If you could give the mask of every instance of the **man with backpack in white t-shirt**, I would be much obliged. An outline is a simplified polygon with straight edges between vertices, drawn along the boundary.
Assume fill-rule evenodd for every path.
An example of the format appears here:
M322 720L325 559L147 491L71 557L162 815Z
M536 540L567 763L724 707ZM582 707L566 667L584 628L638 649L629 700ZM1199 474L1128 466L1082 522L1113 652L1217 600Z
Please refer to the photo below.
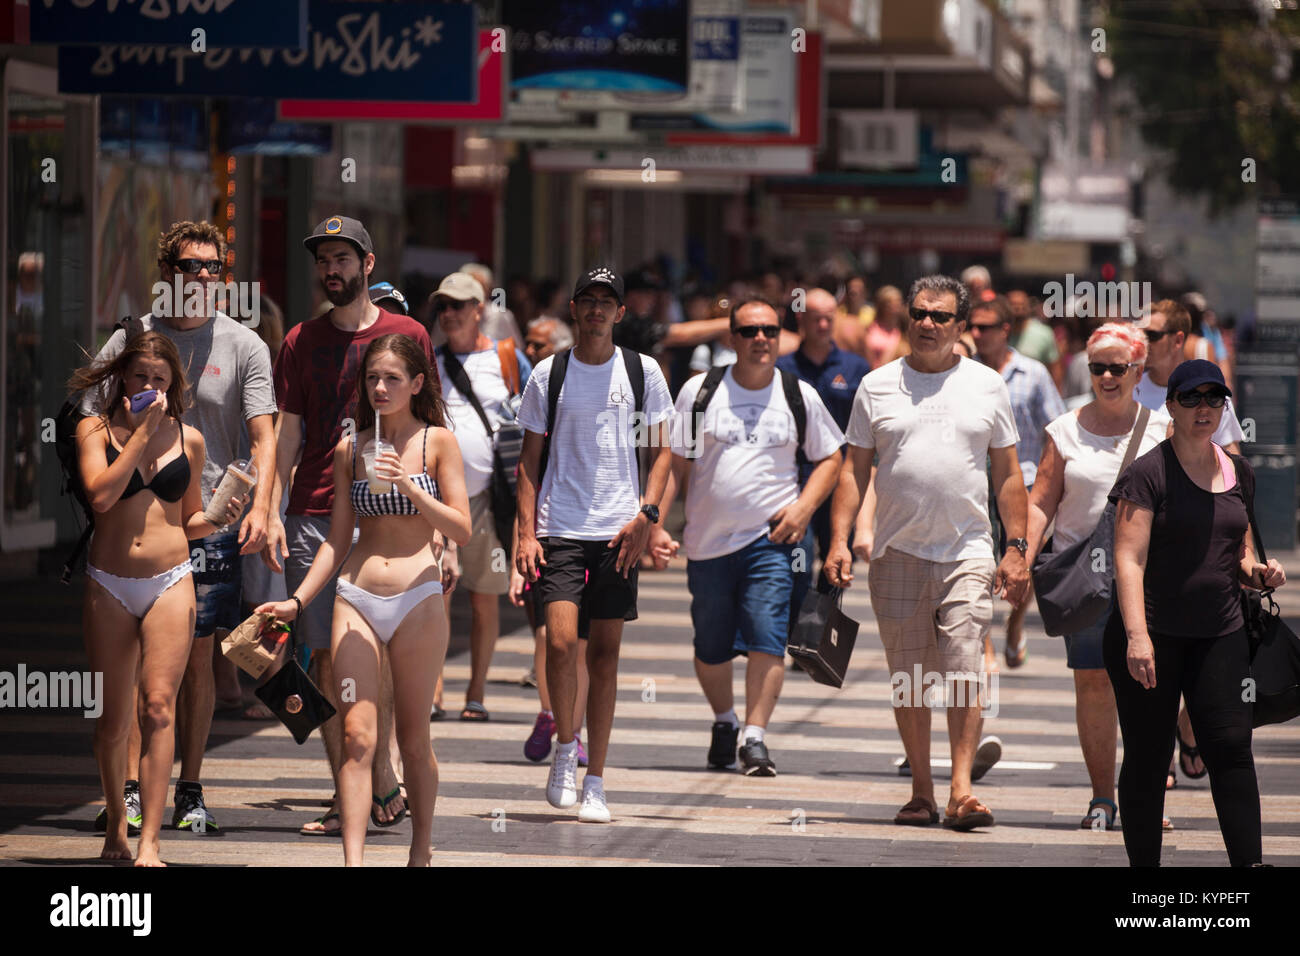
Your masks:
M459 581L469 593L471 608L471 675L461 720L486 721L490 718L484 704L487 675L499 632L499 600L509 586L509 548L512 541L515 506L507 481L514 472L514 449L504 448L502 424L513 425L519 396L532 368L510 338L495 342L480 331L486 294L477 279L461 271L445 277L434 294L434 314L447 343L434 349L450 426L457 439L464 463L473 532L471 541L458 551L449 545L443 563L459 561Z
M738 361L687 381L678 396L673 434L673 471L662 507L670 508L677 488L688 482L684 543L691 596L695 671L714 715L707 765L718 770L735 768L740 727L734 705L731 661L739 654L746 654L746 719L739 754L745 775L775 777L777 769L766 748L765 733L783 684L785 654L796 579L795 554L815 510L832 492L839 472L843 435L814 387L776 366L781 327L773 305L753 297L740 302L731 310L731 339ZM800 491L797 451L801 448L814 468Z
M519 465L516 568L539 591L547 626L546 672L557 731L557 746L548 781L547 800L558 809L578 803L574 707L577 691L577 651L580 608L589 620L587 655L590 683L588 702L589 761L578 818L582 822L610 822L603 778L616 697L618 656L624 621L636 619L637 569L659 510L671 463L667 421L672 411L671 395L657 363L650 357L614 346L611 330L625 315L623 281L610 267L588 270L576 283L570 308L576 327L577 345L540 362L526 387L519 419L526 431ZM639 494L638 449L643 444L654 448L646 488Z

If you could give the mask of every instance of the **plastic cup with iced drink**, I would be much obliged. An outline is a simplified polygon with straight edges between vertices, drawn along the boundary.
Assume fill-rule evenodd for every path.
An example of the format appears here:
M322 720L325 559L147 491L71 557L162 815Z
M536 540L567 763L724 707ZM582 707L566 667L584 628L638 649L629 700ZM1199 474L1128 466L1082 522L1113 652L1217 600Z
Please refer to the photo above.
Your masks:
M392 493L394 486L394 482L381 479L376 474L376 457L387 452L395 452L395 447L387 441L381 438L367 442L362 451L369 491L376 495L386 495Z
M222 479L214 491L204 512L204 517L215 525L225 526L229 502L234 498L244 496L257 484L257 470L251 461L237 459L228 466Z

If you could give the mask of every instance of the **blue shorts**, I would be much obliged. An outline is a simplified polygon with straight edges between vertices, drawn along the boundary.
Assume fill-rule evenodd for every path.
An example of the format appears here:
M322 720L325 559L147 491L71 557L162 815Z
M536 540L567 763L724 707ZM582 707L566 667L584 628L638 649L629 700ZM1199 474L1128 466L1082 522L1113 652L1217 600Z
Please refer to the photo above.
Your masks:
M1067 652L1067 665L1069 669L1105 669L1103 654L1103 637L1108 619L1116 606L1114 593L1111 602L1095 623L1079 632L1065 635L1064 639Z
M242 619L242 562L239 554L238 531L219 532L202 539L188 542L195 570L194 581L196 600L195 637L212 636L217 629L229 631L237 627Z
M692 596L691 615L695 633L694 644L696 658L707 665L729 662L738 654L754 651L784 657L788 638L791 615L791 598L796 576L792 569L794 545L775 544L765 534L739 551L712 559L687 561L688 587Z

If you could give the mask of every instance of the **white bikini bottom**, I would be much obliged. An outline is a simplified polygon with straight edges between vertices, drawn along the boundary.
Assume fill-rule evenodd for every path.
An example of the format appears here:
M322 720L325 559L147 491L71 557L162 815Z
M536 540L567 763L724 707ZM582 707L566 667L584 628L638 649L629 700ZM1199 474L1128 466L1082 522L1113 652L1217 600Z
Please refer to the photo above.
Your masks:
M87 574L107 591L134 617L142 619L161 595L172 586L194 571L189 559L167 571L149 578L135 578L113 575L87 564Z
M339 578L336 589L337 595L355 608L367 621L383 644L388 644L402 622L414 607L430 596L442 593L441 581L426 582L400 594L380 597Z

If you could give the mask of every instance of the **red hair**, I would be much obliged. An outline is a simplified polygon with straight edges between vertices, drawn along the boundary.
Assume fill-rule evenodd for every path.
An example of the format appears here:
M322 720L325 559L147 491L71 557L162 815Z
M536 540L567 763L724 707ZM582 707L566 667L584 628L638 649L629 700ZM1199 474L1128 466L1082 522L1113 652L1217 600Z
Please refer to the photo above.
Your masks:
M1147 357L1148 345L1145 333L1129 324L1117 322L1108 322L1097 328L1087 340L1085 351L1090 359L1095 349L1117 346L1128 348L1130 363L1144 363Z

